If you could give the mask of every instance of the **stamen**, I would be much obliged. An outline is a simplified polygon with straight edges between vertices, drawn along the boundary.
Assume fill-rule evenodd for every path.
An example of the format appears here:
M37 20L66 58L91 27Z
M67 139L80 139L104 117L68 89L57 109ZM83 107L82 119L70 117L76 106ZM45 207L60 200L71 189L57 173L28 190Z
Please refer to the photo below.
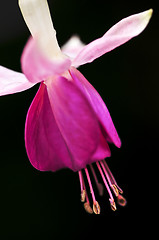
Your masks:
M85 186L84 181L82 174L82 173L81 169L80 171L78 171L80 183L81 191L81 201L84 202L85 202L86 194Z
M103 170L105 169L104 173L105 171L106 173L104 174L108 174L106 175L109 180L108 180L110 185L112 188L116 196L119 196L116 194L119 194L119 191L122 195L123 191L118 185L115 179L108 166L106 162L107 161L102 160L104 161L100 161L103 163L104 168Z
M117 188L115 184L112 184L112 182L108 172L107 171L104 165L103 161L100 161L100 163L104 172L107 179L111 188L116 196L120 195L119 194L118 188Z
M96 162L97 167L103 180L105 186L107 190L110 197L109 198L111 209L114 211L118 210L117 209L113 196L111 189L112 187L112 189L115 194L117 198L117 203L122 206L125 206L127 202L125 198L121 195L118 193L123 191L118 187L118 186L112 174L105 161L101 160L103 161ZM91 214L94 212L96 214L100 214L100 206L98 202L96 200L90 177L89 172L87 168L84 168L85 172L93 202L93 208L91 208L87 192L83 175L82 174L82 170L78 171L79 175L80 184L81 190L81 201L84 202L84 207L87 212ZM103 185L100 183L99 182L96 174L94 169L92 165L90 165L90 169L95 180L99 193L99 194L103 194Z
M98 168L101 175L106 188L110 196L111 201L114 201L114 199L108 184L102 170L100 166L99 162L96 162Z
M100 206L98 202L97 201L93 203L93 210L95 214L100 214Z
M90 205L90 204L87 192L85 186L86 185L84 185L86 196L86 202L84 203L84 207L87 212L91 214L93 213L93 211Z
M85 171L89 185L91 194L92 196L93 202L96 202L95 194L94 193L91 181L88 170L87 169L86 167L85 170Z
M115 200L109 199L111 207L112 210L115 211L117 210L116 205L114 201Z
M81 169L80 171L78 171L80 183L81 191L81 202L85 202L84 205L85 210L89 213L92 214L93 212L92 207L91 209L90 204L88 196L85 185L84 179L82 173ZM85 201L86 199L86 203Z
M91 208L89 203L87 202L85 202L84 205L84 207L86 211L87 212L91 214L93 213L93 212L92 208Z
M85 171L88 182L90 188L91 196L92 194L93 204L93 210L95 214L100 214L100 207L97 201L96 200L92 185L88 170L87 169L86 167L85 170Z
M119 205L124 207L127 203L126 199L121 195L118 195L117 202Z
M86 191L84 190L82 190L81 195L81 202L85 202L86 195Z
M96 185L97 188L100 196L103 196L103 192L104 188L103 190L103 185L99 182L93 167L91 163L90 165L90 168L92 172Z
M117 198L119 194L119 191L116 185L112 184L114 185L111 185L112 188L116 196Z

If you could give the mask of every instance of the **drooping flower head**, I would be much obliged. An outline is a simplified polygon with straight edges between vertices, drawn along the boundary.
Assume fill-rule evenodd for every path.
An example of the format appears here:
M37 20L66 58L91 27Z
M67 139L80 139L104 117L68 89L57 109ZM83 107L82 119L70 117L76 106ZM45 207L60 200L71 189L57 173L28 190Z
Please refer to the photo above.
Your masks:
M114 192L119 204L123 206L127 203L121 194L123 192L117 184L104 158L110 157L110 149L108 143L113 143L120 149L121 142L108 110L105 104L98 93L93 87L77 69L81 65L91 62L105 53L110 51L131 39L141 33L147 25L152 14L152 9L138 14L133 15L122 20L115 25L100 38L86 45L82 43L78 37L74 35L60 50L56 37L56 33L50 15L49 9L46 0L19 0L19 5L23 16L32 36L28 41L22 54L21 63L23 73L18 73L0 66L0 95L4 95L19 92L27 89L33 86L37 83L41 83L39 89L29 109L26 120L25 129L25 142L27 154L32 165L37 169L41 171L55 171L62 168L69 168L74 171L78 171L81 190L81 199L87 212L99 214L100 208L95 196L90 176L91 171L100 195L103 195L103 186L99 181L95 170L99 171L102 180L110 196L109 200L113 211L116 207L112 192ZM93 203L93 211L90 205L89 195L87 188L89 186L91 192ZM88 186L85 183L87 178Z

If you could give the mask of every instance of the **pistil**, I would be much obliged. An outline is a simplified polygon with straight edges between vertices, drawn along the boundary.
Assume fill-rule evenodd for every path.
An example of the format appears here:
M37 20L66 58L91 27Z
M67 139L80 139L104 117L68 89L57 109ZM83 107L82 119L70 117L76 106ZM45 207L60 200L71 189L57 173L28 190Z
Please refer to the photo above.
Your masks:
M97 188L100 196L103 196L103 186L98 180L97 176L93 167L91 163L90 165L89 165L94 178L96 185Z
M126 199L121 195L119 194L117 198L117 201L120 206L124 207L127 203Z

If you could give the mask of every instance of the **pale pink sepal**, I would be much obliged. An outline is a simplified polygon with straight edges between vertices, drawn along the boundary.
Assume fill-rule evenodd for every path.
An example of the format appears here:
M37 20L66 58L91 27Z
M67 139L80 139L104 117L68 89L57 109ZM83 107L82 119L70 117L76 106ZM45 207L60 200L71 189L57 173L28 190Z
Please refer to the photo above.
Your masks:
M8 69L2 66L0 66L0 96L10 94L17 93L15 92L20 92L26 90L30 88L35 84L30 82L29 82L27 78L26 78L24 74Z
M47 59L37 46L36 41L32 38L30 38L27 43L23 51L21 59L21 64L23 73L26 75L30 82L32 82L37 83L47 79L50 76L57 74L62 74L67 70L68 70L71 64L71 60L69 58L65 57L61 59L55 57L53 60Z
M66 55L70 57L72 59L74 59L79 53L83 48L85 45L80 39L77 35L75 35L71 37L61 48L62 52Z
M126 18L125 18L116 24L100 38L92 42L84 47L83 48L79 53L74 60L72 64L73 66L77 67L84 64L92 62L92 61L106 53L123 44L139 34L144 30L148 23L151 17L152 13L152 9L148 10L141 13L132 15Z
M101 125L101 130L106 140L110 142L115 144L118 147L122 146L121 145L121 141L116 130L112 120L109 112L105 104L102 99L98 93L94 88L87 80L78 70L73 67L71 67L70 72L72 76L72 77L78 84L81 89L82 90L89 101L96 114L96 116L99 121Z

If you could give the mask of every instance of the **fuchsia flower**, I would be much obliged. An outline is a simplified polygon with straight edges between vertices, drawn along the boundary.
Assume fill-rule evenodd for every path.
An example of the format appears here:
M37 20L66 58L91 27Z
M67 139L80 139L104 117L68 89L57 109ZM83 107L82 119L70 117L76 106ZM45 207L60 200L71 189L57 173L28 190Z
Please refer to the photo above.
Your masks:
M100 207L95 197L89 171L91 171L96 183L100 196L103 192L103 185L98 181L96 173L92 163L96 162L96 167L99 171L110 197L111 209L116 210L115 202L112 193L113 191L120 205L124 206L127 201L121 196L122 191L118 186L104 159L111 156L108 142L113 143L120 149L121 142L115 128L108 110L100 96L93 87L77 69L81 65L91 62L97 58L126 42L139 34L144 30L148 23L152 14L152 9L138 14L133 15L122 20L115 25L100 38L85 46L77 36L73 36L61 49L57 43L56 34L51 19L48 7L46 0L19 0L19 4L24 18L32 35L25 47L22 55L21 62L23 74L5 68L0 66L0 95L10 94L23 91L33 86L37 83L40 83L40 87L29 109L26 120L25 129L25 141L27 154L32 165L37 169L41 171L55 171L62 168L69 168L74 171L78 171L81 189L81 201L85 202L84 206L87 212L92 213L93 211L98 214L100 213ZM93 202L93 210L91 208L85 183L86 178L87 179Z

